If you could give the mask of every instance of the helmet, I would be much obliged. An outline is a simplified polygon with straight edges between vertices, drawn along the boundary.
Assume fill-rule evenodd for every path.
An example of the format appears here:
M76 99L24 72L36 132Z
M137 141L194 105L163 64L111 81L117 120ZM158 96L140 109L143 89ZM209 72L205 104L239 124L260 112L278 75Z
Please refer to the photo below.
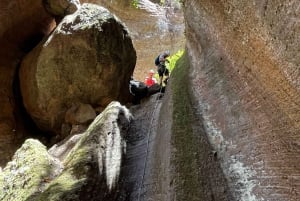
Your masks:
M154 74L155 73L154 70L151 69L149 72L149 74Z
M164 55L166 55L170 56L170 52L171 51L167 50L164 52Z

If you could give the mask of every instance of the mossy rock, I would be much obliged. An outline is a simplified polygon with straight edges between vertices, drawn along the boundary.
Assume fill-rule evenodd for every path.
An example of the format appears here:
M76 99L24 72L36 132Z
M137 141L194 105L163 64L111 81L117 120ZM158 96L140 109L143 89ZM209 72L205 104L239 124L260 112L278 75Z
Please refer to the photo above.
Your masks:
M49 155L47 151L46 147L37 140L32 139L28 139L22 146L15 154L12 161L7 164L7 165L0 174L0 200L4 201L7 200L19 200L17 201L25 200L29 197L39 193L43 191L47 184L51 179L57 175L62 168L62 165L54 158Z
M61 162L57 159L48 153L46 147L36 140L29 139L24 144L15 154L13 161L8 164L0 175L0 200L7 201L13 200L24 201L42 201L49 200L53 201L98 200L115 200L117 195L120 171L126 145L124 138L127 134L132 117L128 109L117 102L112 102L92 123L86 131L82 135L75 145L70 148L65 156L61 158ZM55 154L55 148L50 151Z

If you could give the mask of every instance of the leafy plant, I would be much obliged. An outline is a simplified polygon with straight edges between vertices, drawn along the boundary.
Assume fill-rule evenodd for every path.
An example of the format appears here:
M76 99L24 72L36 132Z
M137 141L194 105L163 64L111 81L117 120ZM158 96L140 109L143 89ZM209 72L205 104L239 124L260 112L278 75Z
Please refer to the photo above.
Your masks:
M175 67L177 62L182 56L184 54L184 50L180 50L175 53L175 54L168 57L167 60L168 62L165 62L166 66L168 68L170 75L171 73ZM157 80L159 80L159 76L157 72L154 76Z
M176 63L181 56L183 55L184 51L185 50L181 50L177 51L174 55L172 55L167 59L169 62L170 63L166 63L168 68L170 72L170 74L173 70L176 64Z

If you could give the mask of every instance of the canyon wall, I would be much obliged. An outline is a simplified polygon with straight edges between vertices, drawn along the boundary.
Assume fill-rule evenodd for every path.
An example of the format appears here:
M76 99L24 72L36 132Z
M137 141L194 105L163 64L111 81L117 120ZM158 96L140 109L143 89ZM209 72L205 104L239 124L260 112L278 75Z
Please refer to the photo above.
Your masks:
M202 141L207 138L210 144L202 144L192 138L185 145L180 138L179 143L183 148L181 153L184 165L195 168L196 172L188 172L191 178L203 177L205 181L197 181L203 185L194 189L187 185L191 199L198 200L202 198L192 195L203 193L205 200L265 200L296 201L299 196L300 182L300 169L298 164L300 160L300 97L299 93L300 87L300 53L299 46L300 20L300 7L297 0L249 0L185 0L183 4L185 15L185 19L188 62L181 66L190 66L187 80L185 76L177 91L170 87L165 95L166 100L170 93L185 104L178 106L175 100L173 108L167 107L168 111L162 110L162 114L170 111L169 117L164 119L167 128L179 132L179 136L188 139L188 134L192 133L196 140L199 135ZM23 57L31 51L44 37L49 35L56 25L54 19L59 21L62 16L51 17L44 8L41 1L6 0L0 2L0 41L2 46L0 52L0 167L7 162L21 142L28 137L23 127L27 125L20 111L23 104L20 89L18 69ZM180 36L181 31L167 24L172 20L181 20L180 16L165 20L168 13L163 11L161 16L151 16L151 3L144 9L135 9L126 1L118 6L114 0L112 4L102 1L91 0L90 2L106 3L109 9L119 13L129 27L139 59L138 64L151 68L154 56L163 48L175 49L183 43ZM184 113L177 115L178 119L168 121L172 114L172 109L177 112L181 107ZM190 121L187 109L198 117ZM200 147L201 157L190 150ZM175 76L170 79L170 86L176 81L181 81ZM27 98L31 98L32 87L28 86ZM130 69L133 70L135 56L132 56ZM185 184L187 178L173 181ZM90 50L91 43L80 43ZM163 130L161 136L174 133ZM196 158L200 161L203 167L197 167ZM85 62L80 69L88 71ZM59 96L64 99L66 94L63 90ZM42 78L48 78L49 74L45 71ZM67 46L62 42L57 42L58 46ZM147 71L142 68L140 78ZM181 174L180 169L176 169L174 174ZM195 129L197 123L204 128ZM185 122L181 125L174 124L178 121ZM25 64L31 65L31 61L25 60ZM216 169L209 165L212 160ZM46 83L53 84L57 82L51 80ZM97 61L105 61L98 56ZM130 72L124 80L128 81ZM184 92L189 91L190 98ZM71 93L74 86L70 84ZM79 81L78 88L83 86ZM120 57L112 57L118 61ZM145 22L145 15L149 21ZM139 32L140 26L144 30ZM177 74L186 74L181 71ZM126 81L124 89L128 86ZM186 120L182 114L187 115ZM58 74L61 79L63 74ZM171 35L166 34L169 30ZM29 83L25 81L24 86ZM123 11L127 9L131 12Z
M300 25L299 2L295 0L290 1L226 0L215 1L207 0L185 0L184 4L186 27L187 49L191 66L190 74L191 90L197 115L202 119L207 137L221 162L221 166L236 200L296 200L299 196L300 182L299 178L300 128L300 81L299 70L300 56L299 41Z

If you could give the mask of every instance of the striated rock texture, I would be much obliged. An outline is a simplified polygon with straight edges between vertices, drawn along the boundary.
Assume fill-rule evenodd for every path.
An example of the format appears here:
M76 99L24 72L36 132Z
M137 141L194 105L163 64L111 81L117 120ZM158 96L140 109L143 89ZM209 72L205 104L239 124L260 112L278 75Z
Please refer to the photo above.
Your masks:
M186 24L187 50L191 66L190 75L192 95L197 114L203 121L206 134L215 152L215 156L220 159L222 167L235 200L270 200L295 201L299 199L300 179L300 171L299 167L300 155L300 76L299 71L300 55L300 24L299 1L295 0L274 1L242 0L222 0L218 1L204 0L185 0L184 5Z
M112 102L94 121L89 127L87 131L80 135L75 136L69 140L59 145L55 145L48 153L44 146L36 140L29 139L24 144L16 153L13 159L4 169L0 174L0 188L1 190L0 199L4 201L13 200L29 200L33 201L56 200L64 200L68 201L75 200L116 200L116 194L122 159L126 145L124 138L127 134L132 117L128 110L117 102Z
M117 100L124 102L128 101L130 97L128 86L129 81L134 69L136 58L136 54L130 38L126 29L117 18L104 8L93 4L83 4L79 10L73 14L65 17L47 40L41 43L23 60L20 72L20 76L21 90L25 107L27 111L36 123L42 129L58 133L64 120L65 112L71 107L73 103L85 103L96 107L100 106L104 107L112 101Z
M1 0L0 3L0 66L0 166L4 165L14 153L16 149L16 145L19 146L19 141L25 134L20 117L20 113L18 105L21 97L15 93L18 92L16 78L18 66L22 57L29 51L41 40L43 36L48 34L54 28L55 24L54 19L43 9L42 1L32 0L22 1L24 0Z

